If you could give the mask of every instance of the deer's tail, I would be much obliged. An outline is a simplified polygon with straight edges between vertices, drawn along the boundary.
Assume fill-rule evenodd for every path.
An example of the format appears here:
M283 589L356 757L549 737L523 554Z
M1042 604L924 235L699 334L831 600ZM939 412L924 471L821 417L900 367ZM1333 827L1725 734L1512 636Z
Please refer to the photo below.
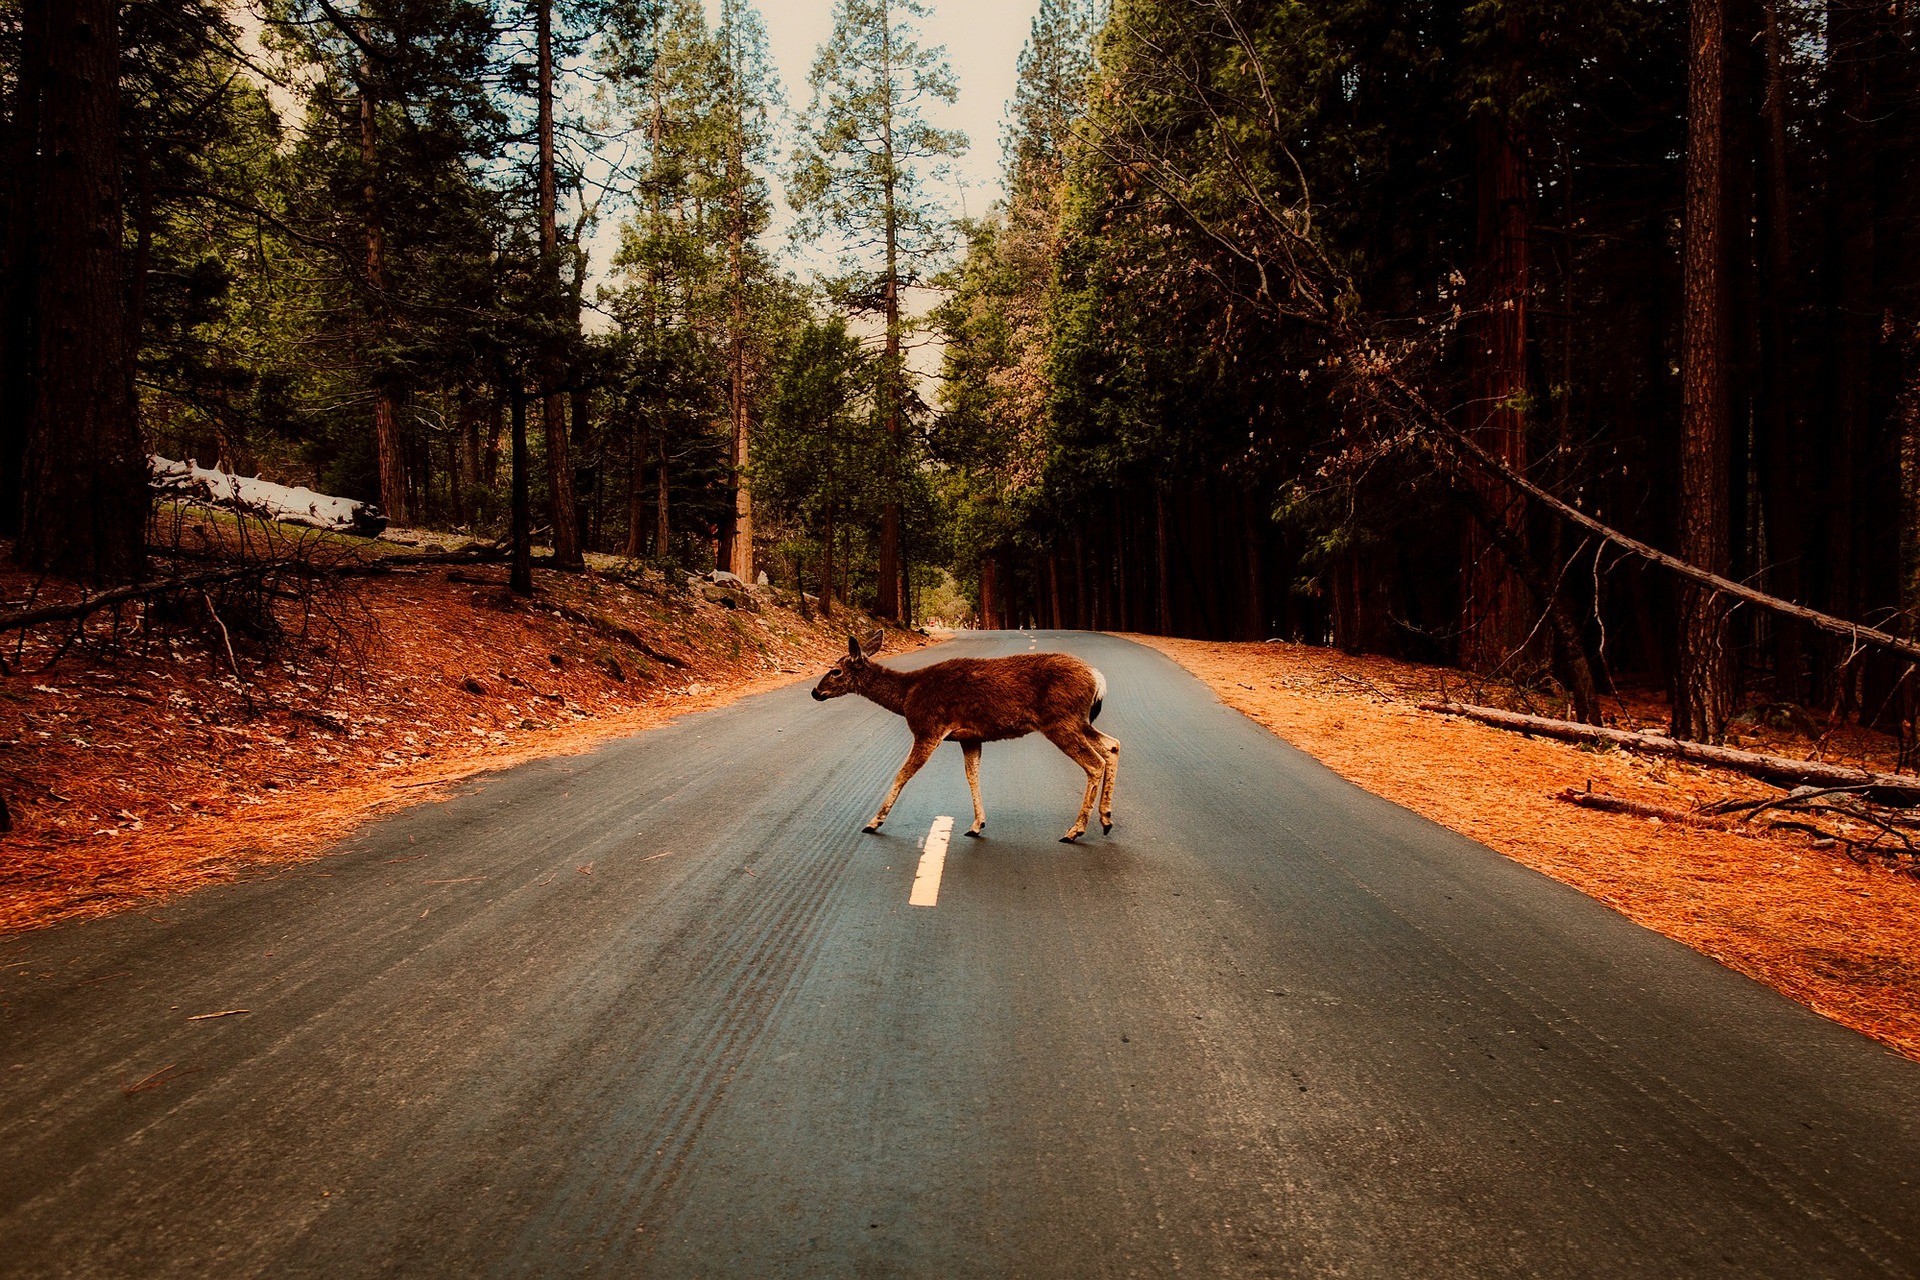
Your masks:
M1090 724L1098 718L1108 689L1107 681L1104 675L1097 669L1089 668L1092 672L1095 684L1094 691L1094 697L1088 715L1088 720Z

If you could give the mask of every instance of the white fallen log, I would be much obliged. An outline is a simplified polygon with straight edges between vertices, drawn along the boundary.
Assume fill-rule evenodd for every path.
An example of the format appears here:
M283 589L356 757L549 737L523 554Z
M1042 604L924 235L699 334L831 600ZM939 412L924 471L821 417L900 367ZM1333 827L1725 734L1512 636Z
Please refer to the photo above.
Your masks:
M374 537L386 528L387 518L377 505L315 492L305 487L292 487L197 466L196 460L176 461L150 454L150 478L154 490L220 508L239 511L266 519L318 529Z

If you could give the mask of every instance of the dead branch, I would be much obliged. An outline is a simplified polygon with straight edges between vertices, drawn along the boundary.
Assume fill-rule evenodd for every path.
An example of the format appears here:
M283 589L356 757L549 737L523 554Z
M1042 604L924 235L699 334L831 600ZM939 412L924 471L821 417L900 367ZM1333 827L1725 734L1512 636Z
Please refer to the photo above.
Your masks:
M1555 799L1593 810L1656 819L1664 822L1722 830L1730 829L1730 824L1707 813L1681 810L1644 803L1621 797L1579 790L1569 787L1555 794Z
M263 574L276 567L266 563L249 565L125 586L89 595L64 605L44 607L0 615L0 632L14 631L50 622L81 620L104 608L129 601L153 599L170 593L187 590L199 590Z
M1422 710L1467 718L1490 726L1572 742L1606 743L1640 753L1673 757L1701 764L1730 769L1785 787L1805 785L1856 788L1880 803L1898 807L1920 806L1920 776L1883 774L1819 761L1802 760L1745 751L1656 735L1590 725L1453 702L1427 702L1419 704Z

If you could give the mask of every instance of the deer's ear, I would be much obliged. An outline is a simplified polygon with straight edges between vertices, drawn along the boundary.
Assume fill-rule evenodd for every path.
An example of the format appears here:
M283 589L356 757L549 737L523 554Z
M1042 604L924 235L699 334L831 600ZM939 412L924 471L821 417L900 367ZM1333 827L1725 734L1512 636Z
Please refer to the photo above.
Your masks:
M864 645L865 652L870 655L879 653L883 649L886 637L883 629L877 629L869 640Z
M861 652L861 648L859 640L850 634L848 638L848 648L849 656L856 657L860 656Z

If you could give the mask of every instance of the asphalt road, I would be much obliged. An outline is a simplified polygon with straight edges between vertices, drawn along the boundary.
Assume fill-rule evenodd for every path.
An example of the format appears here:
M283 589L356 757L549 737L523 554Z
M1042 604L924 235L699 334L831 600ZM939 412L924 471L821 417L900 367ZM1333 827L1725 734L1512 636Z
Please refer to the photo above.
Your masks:
M859 832L910 741L902 721L856 698L816 705L800 684L572 758L515 769L365 830L338 855L144 912L0 940L0 1272L8 1275L1309 1276L1920 1276L1920 1068L1545 878L1355 788L1235 714L1159 654L1104 636L998 633L902 660L1065 647L1100 666L1112 686L1099 726L1124 741L1113 835L1057 844L1081 793L1080 771L1039 738L985 748L986 840L954 839L932 908L907 905L924 838L938 816L970 820L959 747L947 744L905 792L883 836Z

